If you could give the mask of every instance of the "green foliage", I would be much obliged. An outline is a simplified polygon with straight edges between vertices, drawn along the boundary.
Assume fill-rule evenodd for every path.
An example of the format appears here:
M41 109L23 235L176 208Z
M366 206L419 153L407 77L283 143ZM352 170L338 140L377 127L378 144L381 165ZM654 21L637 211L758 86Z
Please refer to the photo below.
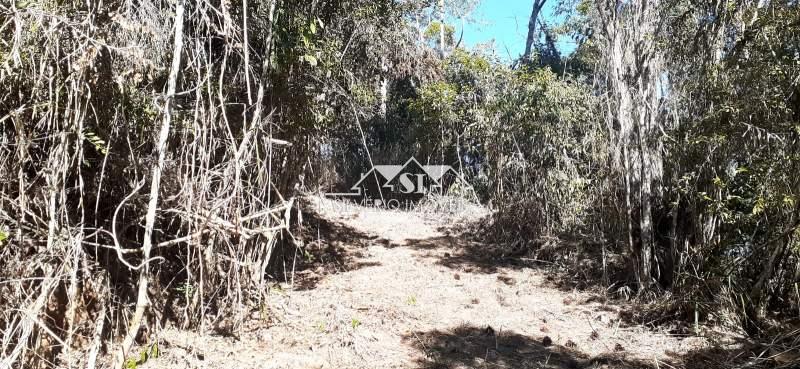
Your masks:
M378 103L378 97L374 89L370 86L366 84L354 84L351 88L351 92L353 100L360 106L370 106L374 105Z
M463 70L465 74L475 76L486 75L490 73L492 68L492 63L484 57L478 54L470 53L462 49L456 49L451 55L449 61L454 68Z
M107 146L105 141L96 134L87 128L84 131L84 135L85 139L91 143L94 147L97 152L103 155L107 155Z
M510 74L508 82L511 87L501 94L492 110L500 123L480 125L479 130L484 133L484 141L488 151L495 155L488 157L491 174L489 187L501 188L503 192L495 192L494 197L508 197L508 204L517 204L517 197L544 211L538 218L550 219L538 225L530 221L528 231L531 235L566 232L585 226L590 212L601 194L592 190L597 188L588 185L601 183L603 172L596 169L593 164L604 160L605 135L598 127L596 108L597 101L588 89L583 85L562 80L547 69L516 71ZM513 213L515 205L508 209Z
M124 363L124 367L127 369L136 369L139 365L143 365L150 359L154 359L160 357L160 352L159 347L157 342L154 343L143 348L140 352L138 358L127 358Z
M671 215L675 216L675 243L686 247L678 253L683 265L675 266L674 291L721 305L736 301L730 308L738 313L745 329L754 333L753 325L762 321L767 312L778 315L797 302L792 277L796 271L800 255L796 233L800 211L797 202L800 191L797 124L800 111L797 82L800 78L799 42L800 16L796 4L771 2L758 12L753 3L728 1L726 7L710 9L699 3L674 1L674 5L683 15L673 21L661 44L667 51L674 94L669 114L680 124L669 133L670 139L665 149L665 168L669 182L665 189L669 196ZM708 29L738 28L729 37L730 45L722 47ZM698 279L711 286L727 285L726 294L714 288L698 288ZM747 24L741 23L742 16L751 21Z
M453 37L455 32L455 28L451 25L447 24L442 25L440 21L432 21L429 25L424 31L424 35L426 39L431 40L435 43L438 43L440 38L440 32L443 26L444 28L445 44L453 44Z
M181 284L176 287L175 288L176 291L182 294L188 298L193 295L196 290L196 287L191 283L187 282Z
M511 69L486 56L456 49L443 63L443 79L431 81L419 87L406 107L412 124L402 133L407 137L402 141L422 143L413 154L423 156L444 157L445 163L458 166L457 152L484 158L481 170L469 166L464 174L478 190L479 197L485 200L493 199L499 204L517 204L522 198L533 206L548 210L549 214L540 214L552 220L545 228L535 226L527 230L538 235L546 232L563 232L585 225L593 207L601 194L595 188L602 180L603 172L592 168L593 163L605 161L605 136L598 122L598 101L587 86L570 79L561 78L546 68Z
M445 122L450 123L456 118L453 110L458 93L455 86L446 82L437 81L422 87L419 92L420 97L409 105L412 112L423 118L425 122Z
M310 263L314 261L316 258L307 248L302 250L304 260L306 261L304 262Z
M154 342L150 347L149 354L148 353L149 358L157 358L159 357L161 353L159 349L158 342Z
M127 369L136 369L138 365L138 363L137 359L129 358L125 360L124 367Z

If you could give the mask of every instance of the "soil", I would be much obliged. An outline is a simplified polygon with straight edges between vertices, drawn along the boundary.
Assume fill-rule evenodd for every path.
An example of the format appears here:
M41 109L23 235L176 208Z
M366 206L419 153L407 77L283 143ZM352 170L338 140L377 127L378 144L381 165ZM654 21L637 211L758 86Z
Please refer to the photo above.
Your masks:
M307 246L317 260L317 266L298 271L270 289L267 304L255 312L235 337L170 329L160 332L160 357L150 360L138 368L563 368L665 368L684 366L684 355L710 346L704 338L673 335L641 326L627 324L619 315L634 307L623 302L610 301L596 294L558 289L548 280L547 265L489 262L481 251L484 246L454 232L459 223L473 221L486 214L486 210L470 205L446 214L378 210L349 206L337 201L313 198L305 211L316 215L304 225L319 237Z

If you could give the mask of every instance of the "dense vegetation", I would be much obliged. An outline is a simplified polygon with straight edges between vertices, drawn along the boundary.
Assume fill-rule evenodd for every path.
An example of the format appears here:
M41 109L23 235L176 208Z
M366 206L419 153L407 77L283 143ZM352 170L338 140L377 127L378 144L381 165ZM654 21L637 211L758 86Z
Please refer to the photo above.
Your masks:
M494 208L481 236L506 245L510 251L552 258L553 248L577 246L582 252L570 266L592 270L579 275L616 293L648 302L658 320L700 319L746 332L752 339L789 345L800 305L800 5L796 0L669 0L629 2L602 0L560 1L558 7L567 20L558 25L537 22L541 0L534 2L527 53L512 63L503 62L489 47L464 49L452 23L466 16L472 2L363 0L125 1L19 1L0 4L0 332L0 367L23 367L48 362L54 366L84 351L91 367L104 345L122 366L134 341L167 322L187 327L210 324L215 329L236 330L245 318L243 306L259 305L268 279L286 270L284 261L304 246L294 200L303 192L347 186L373 163L403 162L410 156L457 167L474 187L457 192ZM578 44L574 53L561 56L554 39L567 34Z

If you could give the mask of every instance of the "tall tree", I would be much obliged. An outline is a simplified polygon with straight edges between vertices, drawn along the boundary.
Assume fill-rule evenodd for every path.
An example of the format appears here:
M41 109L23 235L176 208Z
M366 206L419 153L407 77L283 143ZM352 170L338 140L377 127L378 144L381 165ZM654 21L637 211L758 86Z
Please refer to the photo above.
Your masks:
M536 26L538 17L541 10L545 4L547 0L533 0L533 6L528 25L528 33L526 41L526 46L525 51L523 57L523 61L527 62L530 61L533 43L535 42L536 36Z
M646 289L651 285L654 236L652 209L657 199L657 191L662 175L661 137L658 118L659 102L658 86L661 69L660 57L656 48L657 18L660 3L656 0L620 4L616 1L598 0L597 5L603 39L607 52L604 56L609 94L607 124L612 143L613 161L619 171L624 189L625 214L627 225L627 242L634 256L637 278L641 288Z

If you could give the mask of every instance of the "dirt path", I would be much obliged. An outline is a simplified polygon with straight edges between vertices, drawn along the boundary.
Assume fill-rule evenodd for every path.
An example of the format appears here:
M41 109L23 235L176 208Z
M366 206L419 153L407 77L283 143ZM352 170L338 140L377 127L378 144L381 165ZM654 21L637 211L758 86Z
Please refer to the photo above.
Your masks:
M618 318L625 305L605 304L590 295L547 287L545 275L541 270L510 265L494 267L479 262L481 247L450 235L444 226L452 222L408 213L332 209L330 202L324 202L318 211L336 230L320 231L320 239L328 233L355 238L349 241L328 241L340 247L338 262L344 271L326 275L319 271L309 270L297 275L295 289L272 290L268 306L257 313L238 339L169 330L163 333L163 356L140 367L163 368L448 368L475 367L500 368L602 368L669 367L665 362L680 363L679 355L705 344L698 338L681 339L635 326L628 326Z

